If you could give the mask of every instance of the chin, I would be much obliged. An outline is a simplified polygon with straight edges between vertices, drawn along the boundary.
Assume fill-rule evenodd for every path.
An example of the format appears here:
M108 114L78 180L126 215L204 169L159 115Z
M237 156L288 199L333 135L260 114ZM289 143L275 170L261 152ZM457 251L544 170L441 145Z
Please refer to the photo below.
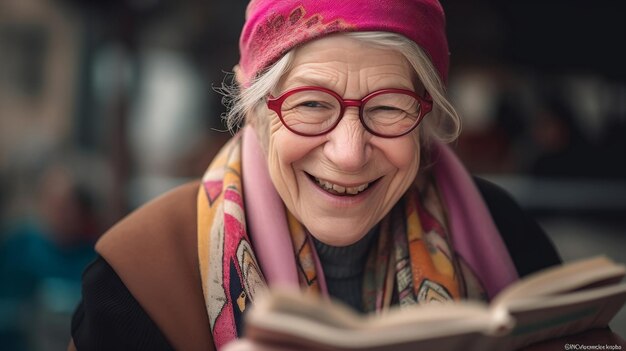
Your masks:
M357 242L365 236L370 230L365 230L355 231L355 224L336 224L331 222L321 226L315 224L306 227L314 238L327 245L339 247L348 246Z

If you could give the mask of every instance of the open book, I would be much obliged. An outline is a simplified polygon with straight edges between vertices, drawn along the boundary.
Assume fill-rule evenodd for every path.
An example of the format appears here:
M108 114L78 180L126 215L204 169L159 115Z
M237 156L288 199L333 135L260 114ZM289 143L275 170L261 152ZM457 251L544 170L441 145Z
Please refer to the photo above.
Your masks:
M478 350L513 350L540 341L573 334L595 328L606 327L626 301L626 283L620 283L626 272L624 265L617 264L604 256L553 267L530 275L506 288L488 304L469 301L452 302L448 304L430 304L393 308L381 315L361 315L338 302L292 291L271 291L257 300L253 308L246 314L245 333L246 337L271 347L282 347L298 350Z

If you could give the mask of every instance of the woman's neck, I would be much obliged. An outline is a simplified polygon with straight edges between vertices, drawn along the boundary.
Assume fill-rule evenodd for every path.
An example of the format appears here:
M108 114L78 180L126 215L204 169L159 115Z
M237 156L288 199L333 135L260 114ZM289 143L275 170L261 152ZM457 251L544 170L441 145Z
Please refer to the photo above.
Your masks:
M358 310L363 312L362 299L362 291L363 275L368 255L378 233L378 228L375 227L357 242L347 246L340 247L328 245L318 240L313 237L313 241L323 269L329 294Z

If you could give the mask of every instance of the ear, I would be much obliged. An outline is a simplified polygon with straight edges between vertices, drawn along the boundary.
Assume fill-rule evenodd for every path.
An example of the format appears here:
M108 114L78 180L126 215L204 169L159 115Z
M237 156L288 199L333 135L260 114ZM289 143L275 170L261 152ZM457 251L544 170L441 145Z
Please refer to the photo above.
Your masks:
M233 71L235 75L235 79L239 86L243 86L243 74L239 65L238 64L233 67Z

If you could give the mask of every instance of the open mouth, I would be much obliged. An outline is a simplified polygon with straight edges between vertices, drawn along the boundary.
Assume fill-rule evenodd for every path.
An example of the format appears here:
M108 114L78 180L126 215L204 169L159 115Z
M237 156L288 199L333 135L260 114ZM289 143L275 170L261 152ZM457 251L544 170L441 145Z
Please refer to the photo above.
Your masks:
M379 180L377 179L371 182L361 184L356 186L348 187L342 185L336 184L326 180L318 178L306 173L309 178L320 188L331 194L341 196L354 196L359 194L365 191L373 184Z

